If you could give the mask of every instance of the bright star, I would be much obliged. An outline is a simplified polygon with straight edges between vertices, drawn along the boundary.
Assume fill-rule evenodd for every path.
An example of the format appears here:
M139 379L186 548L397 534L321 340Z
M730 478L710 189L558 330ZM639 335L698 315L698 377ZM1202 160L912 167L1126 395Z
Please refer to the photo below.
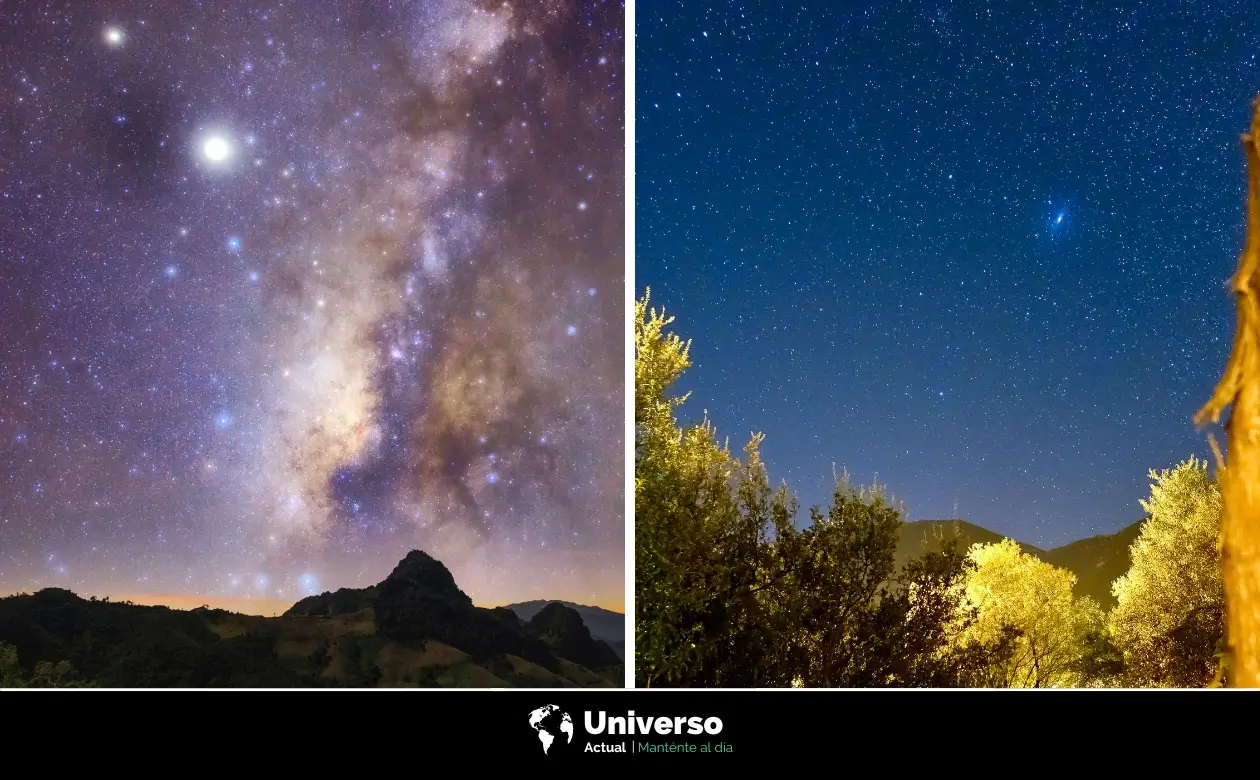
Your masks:
M232 417L226 412L221 412L216 416L215 421L216 428L221 430L226 429L232 425Z
M570 336L574 336L577 332L577 328L573 325L569 325L566 332Z
M227 243L229 249L235 251L241 249L241 242L239 238L235 237L230 237Z
M226 161L231 155L231 147L227 139L218 135L214 135L205 140L202 147L202 153L209 162L219 163Z
M106 42L113 46L117 46L121 45L124 39L124 35L121 29L114 27L106 28L105 35L104 33Z

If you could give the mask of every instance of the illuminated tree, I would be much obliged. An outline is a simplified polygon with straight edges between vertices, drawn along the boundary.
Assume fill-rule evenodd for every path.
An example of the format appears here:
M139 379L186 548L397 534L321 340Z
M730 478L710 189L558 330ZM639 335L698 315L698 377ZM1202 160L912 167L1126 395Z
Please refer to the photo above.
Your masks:
M56 663L49 661L40 661L36 665L28 685L30 687L74 687L77 682L77 672L68 661L61 661Z
M973 545L968 555L975 568L964 578L962 610L972 621L957 632L956 641L961 644L999 645L1011 641L1010 652L994 660L986 684L997 687L1041 688L1078 686L1084 682L1081 666L1088 660L1091 642L1102 630L1103 614L1098 604L1087 598L1075 598L1072 592L1076 576L1024 552L1012 540L997 543Z
M6 688L25 687L25 682L23 678L23 671L19 661L16 647L7 643L0 642L0 688Z
M806 688L868 685L882 681L870 663L881 637L870 628L880 617L880 600L884 584L894 574L894 554L901 516L878 491L865 493L842 482L836 486L832 504L825 514L813 508L804 558L791 567L798 598L794 608L800 627L794 640L799 649L798 674Z
M10 644L0 642L0 688L74 688L99 687L96 683L81 680L77 670L67 661L54 662L44 661L37 663L30 679L25 679L16 648Z
M731 454L707 420L686 428L674 416L686 397L672 397L669 391L689 365L689 345L667 330L673 319L649 307L647 295L636 304L635 353L635 606L636 684L651 687L780 687L965 686L989 667L993 643L973 642L953 646L950 632L957 614L965 557L951 548L914 560L900 573L894 567L902 513L879 491L860 491L841 479L826 513L814 508L805 527L797 527L797 506L785 486L773 491L757 449L762 437L752 436L742 461Z
M739 611L753 604L748 598L756 587L764 527L768 519L769 486L757 454L758 436L746 448L747 466L731 455L708 421L683 429L675 419L675 411L687 397L670 397L669 390L689 365L689 344L665 330L674 319L648 307L648 294L635 305L635 414L636 672L642 685L722 684L718 670L731 651L732 632L749 623L739 617Z
M1149 516L1131 549L1131 570L1113 584L1112 591L1118 601L1109 618L1110 632L1123 655L1131 684L1198 688L1210 680L1219 666L1214 659L1223 625L1224 594L1218 545L1223 499L1219 488L1209 475L1207 463L1192 458L1169 470L1149 472L1152 480L1150 498L1140 503Z

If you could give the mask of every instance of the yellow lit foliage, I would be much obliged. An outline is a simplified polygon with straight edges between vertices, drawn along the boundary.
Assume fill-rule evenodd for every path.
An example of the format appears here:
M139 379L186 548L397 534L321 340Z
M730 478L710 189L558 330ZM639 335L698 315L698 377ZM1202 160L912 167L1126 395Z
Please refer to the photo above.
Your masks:
M974 619L956 636L959 644L997 642L1005 629L1014 629L1018 634L1012 655L994 662L998 665L989 677L999 687L1038 688L1077 686L1082 682L1078 669L1085 654L1089 637L1101 629L1104 616L1099 606L1088 598L1073 598L1075 575L1023 552L1017 543L1008 539L995 544L976 544L969 550L969 557L975 566L962 583L964 593L963 608L970 614L974 609Z
M686 401L686 395L670 399L666 392L691 365L689 356L690 342L684 342L675 334L665 332L674 319L666 316L663 310L649 309L650 291L641 299L635 302L635 417L638 445L644 435L676 439L678 431L673 418L673 409Z
M1109 627L1116 646L1124 653L1126 665L1144 674L1150 684L1163 684L1161 669L1169 664L1162 658L1161 639L1179 627L1194 611L1220 609L1224 599L1218 543L1223 502L1220 490L1209 474L1206 462L1191 458L1172 469L1149 473L1152 480L1150 498L1141 502L1149 517L1132 546L1130 571L1113 583L1112 590L1118 601L1110 616Z
M711 624L722 619L728 600L756 570L752 554L731 555L757 544L760 528L741 521L739 499L731 484L752 476L764 478L756 450L758 436L747 445L747 466L733 456L707 420L696 426L679 426L674 412L687 396L671 397L669 389L689 366L689 344L666 330L673 320L661 310L649 309L649 296L635 303L635 407L636 673L642 686L687 678L707 663L719 649Z

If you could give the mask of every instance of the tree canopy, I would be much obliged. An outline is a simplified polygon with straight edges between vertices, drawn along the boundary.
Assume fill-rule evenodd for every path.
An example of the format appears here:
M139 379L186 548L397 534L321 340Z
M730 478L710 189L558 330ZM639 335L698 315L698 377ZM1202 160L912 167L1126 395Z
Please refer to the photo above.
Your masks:
M1151 495L1140 504L1148 516L1129 552L1128 571L1112 584L1117 603L1108 615L1095 600L1079 595L1077 576L1008 539L960 551L951 541L897 566L903 512L884 490L863 489L838 479L829 506L802 511L787 485L773 486L759 451L762 435L752 435L737 458L704 413L691 424L680 420L689 397L674 390L691 365L690 344L672 331L673 318L651 307L646 293L635 308L636 683L649 686L948 687L1199 686L1222 683L1224 619L1220 553L1221 493L1204 462L1191 458L1166 471L1151 471Z
M708 419L686 426L675 416L687 397L669 394L690 363L690 344L668 330L674 319L650 307L648 294L635 305L636 676L640 686L837 686L956 685L983 669L981 644L954 645L948 632L958 616L959 583L968 566L964 556L951 548L919 558L899 572L894 564L902 513L880 490L861 490L840 479L827 510L810 508L807 522L798 524L798 506L785 485L773 490L759 453L760 435L751 436L742 459L733 456Z
M991 681L994 686L1026 688L1073 687L1083 683L1081 670L1088 654L1091 638L1101 632L1104 620L1102 609L1090 599L1073 597L1076 576L1022 551L1015 541L1006 539L998 543L974 545L968 553L974 567L962 583L964 616L971 622L957 634L961 641L995 643L1009 637L1013 642L1012 652L993 665Z
M1109 629L1124 656L1129 684L1176 687L1201 686L1214 677L1219 665L1219 640L1223 635L1224 603L1219 546L1222 503L1221 491L1208 472L1207 462L1191 458L1166 471L1151 471L1150 497L1141 503L1149 516L1131 550L1131 570L1112 585L1118 603L1109 616Z
M63 660L58 662L42 661L36 663L31 676L27 678L21 665L16 647L7 643L0 642L0 688L81 688L98 687L95 683L82 680L78 672L70 662Z

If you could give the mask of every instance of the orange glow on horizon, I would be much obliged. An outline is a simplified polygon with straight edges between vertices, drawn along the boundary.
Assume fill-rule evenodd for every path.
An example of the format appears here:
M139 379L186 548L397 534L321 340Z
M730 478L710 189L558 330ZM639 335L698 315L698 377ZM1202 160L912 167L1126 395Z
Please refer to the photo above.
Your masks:
M145 606L164 606L179 610L192 610L202 606L207 606L213 609L222 609L239 614L271 617L281 615L294 604L296 600L224 596L177 594L119 594L107 596L113 603L126 601ZM558 600L598 607L616 612L624 612L624 598L604 598L596 600L586 599L562 598ZM497 601L493 603L477 603L478 606L489 608L536 599L523 598L516 601Z

